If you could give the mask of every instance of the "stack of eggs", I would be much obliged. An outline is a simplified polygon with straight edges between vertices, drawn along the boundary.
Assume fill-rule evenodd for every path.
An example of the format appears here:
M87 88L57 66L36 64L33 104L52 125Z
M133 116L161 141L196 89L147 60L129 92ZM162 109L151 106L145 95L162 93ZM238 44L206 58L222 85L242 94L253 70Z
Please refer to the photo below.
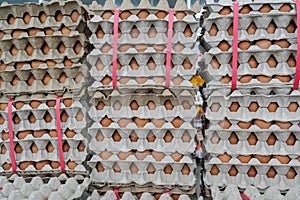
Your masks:
M86 173L82 164L85 159L87 146L86 140L81 134L86 126L86 111L80 101L84 95L83 84L86 70L81 63L84 59L86 38L83 32L86 26L83 15L86 11L83 6L76 1L63 2L53 1L51 3L37 4L10 5L4 4L0 7L1 26L0 31L0 65L1 95L0 106L0 123L1 139L0 172L12 173L12 164L10 151L14 149L17 171L32 173L37 171L41 173L55 171L60 171L60 166L64 164L68 170ZM57 111L60 111L63 151L64 163L60 163L58 149ZM14 148L10 148L9 129L9 122L13 125ZM12 122L8 121L9 112L8 103L10 98L14 98L12 108ZM60 110L56 108L56 99L61 95Z
M110 0L102 7L96 4L91 4L95 14L88 23L91 33L90 42L96 47L88 56L88 61L91 65L90 74L95 79L89 90L91 98L91 108L88 113L93 122L88 131L91 138L89 147L94 154L88 164L92 168L91 179L93 186L108 190L114 187L130 190L133 194L151 189L153 193L164 193L167 189L178 194L182 193L189 194L194 193L195 177L194 173L195 165L191 155L195 148L194 139L196 132L190 123L196 113L194 106L194 89L189 80L196 72L197 54L191 50L196 41L197 22L195 18L195 10L188 9L184 1L177 1L175 8L174 24L172 44L172 63L170 88L166 89L165 85L166 69L166 58L168 15L169 7L166 1L161 1L156 7L152 7L148 0L143 0L138 7L134 7L130 1L124 1L120 9L117 59L117 89L113 91L112 78L113 31L116 5ZM131 189L127 188L128 184L132 184Z
M207 0L207 6L208 16L204 23L205 32L204 37L204 46L209 49L205 56L205 66L202 71L207 80L206 95L208 99L207 104L206 117L210 122L206 132L206 149L211 154L206 163L206 173L205 180L207 185L225 186L232 184L244 189L249 185L253 185L262 191L274 185L281 191L286 191L299 184L300 156L298 149L299 131L299 91L291 91L294 82L296 46L296 14L295 4L291 1L259 1L240 2L239 7L238 54L237 90L231 91L232 68L231 64L232 56L232 42L233 2L224 0L217 3L212 0Z

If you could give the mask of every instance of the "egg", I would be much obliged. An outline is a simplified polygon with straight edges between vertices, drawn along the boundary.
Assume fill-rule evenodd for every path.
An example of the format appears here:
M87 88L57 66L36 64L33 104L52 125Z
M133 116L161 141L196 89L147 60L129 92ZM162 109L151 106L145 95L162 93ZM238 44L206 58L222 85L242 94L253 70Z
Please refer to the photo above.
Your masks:
M37 28L32 28L30 29L29 30L29 34L28 32L29 36L34 36L38 33L43 31L42 30Z
M98 141L103 141L104 139L104 137L101 131L100 130L97 134L96 139Z
M98 162L96 166L98 172L102 172L106 170L104 168L101 163L102 162Z
M219 12L220 15L227 15L231 13L231 9L228 7L223 7Z
M261 39L263 40L259 40L255 42L255 46L256 44L259 48L263 49L267 49L272 45L271 41L266 39Z
M178 20L182 20L186 15L187 14L183 11L177 11L175 15Z
M282 129L286 129L285 130L289 129L292 125L292 123L288 121L289 122L285 122L277 121L274 123Z
M48 130L35 130L34 132L33 130L33 135L35 138L39 138L43 136L43 135L48 133Z
M150 151L148 150L146 150L142 152L138 151L135 152L135 156L137 159L138 160L144 160L149 154L150 156Z
M132 121L131 117L130 119L123 118L118 121L118 125L122 128L128 127L127 126L128 124L132 122Z
M126 10L124 11L122 11L120 15L121 20L125 20L129 17L131 16L131 12Z
M228 163L231 159L232 157L226 153L223 154L219 155L218 156L219 160L223 162L221 163Z
M132 163L129 168L131 173L134 174L135 174L139 171L137 167L134 163Z
M64 26L61 30L62 35L70 35L71 31L69 28L65 27Z
M23 20L25 24L29 24L29 23L31 19L31 15L30 17L29 13L25 13L23 17Z
M138 128L143 128L146 124L150 122L150 119L143 119L136 117L134 120L134 121Z
M291 167L287 173L286 176L287 179L294 179L294 178L297 174L293 168Z
M151 100L149 102L148 100L147 106L149 110L155 110L156 108L156 107L155 103Z
M257 75L256 78L259 82L264 83L269 83L272 79L271 75L270 77L268 76L261 75Z
M252 11L251 7L248 5L244 5L239 11L240 14L249 14L250 12L251 11Z
M236 124L242 129L249 129L251 127L252 123L250 122L246 122L240 121Z
M289 147L290 146L294 145L297 139L296 138L294 134L292 133L291 133L286 141L286 143Z
M139 138L136 133L135 131L132 131L129 137L130 141L133 142L137 142Z
M137 15L138 18L141 19L146 19L148 17L149 13L147 10L141 10Z
M185 37L192 37L193 33L189 25L187 26L186 27L183 33Z
M218 167L214 164L211 169L210 171L211 175L218 175L219 171Z
M80 42L77 42L74 47L75 48L73 48L75 53L78 54L81 52L82 46Z
M0 109L1 111L5 111L6 107L7 109L8 104L6 103L0 103Z
M20 170L25 170L28 166L33 165L34 165L34 162L30 161L22 161L24 162L20 162L19 166Z
M60 43L58 47L57 46L57 51L58 49L59 53L63 53L65 51L66 47L63 43Z
M290 67L295 67L296 66L296 62L292 55L288 58L287 63L289 66Z
M213 57L210 63L211 67L214 69L219 69L221 65L220 64L216 58L217 57Z
M129 49L133 47L131 44L124 44L120 46L119 49L120 52L125 52ZM108 52L111 48L107 51Z
M179 152L175 152L171 154L172 159L176 162L180 162L183 157L183 154L177 153Z
M237 168L233 165L228 172L229 175L231 176L235 176L239 173L238 172Z
M253 133L252 133L248 136L247 140L250 146L251 145L256 145L258 139L257 138L255 134Z
M27 135L32 134L33 134L33 131L32 130L29 130L25 131L19 131L17 137L19 139L24 139Z
M183 78L178 76L178 77L173 78L172 80L174 84L175 85L179 85L183 82Z
M35 69L39 67L42 63L43 65L43 62L42 61L34 60L31 62L31 68Z
M109 76L105 76L102 80L103 81L101 81L103 85L109 85L110 84L112 80Z
M290 23L286 28L287 32L290 33L294 33L296 29L295 25L293 24L295 23Z
M128 151L130 152L120 152L119 151L118 156L120 160L126 160L131 154L132 156L132 151Z
M268 141L266 141L268 145L274 145L277 139L275 135L273 133L271 134L270 135L267 140Z
M191 106L188 101L187 102L186 100L182 102L182 105L185 110L191 109Z
M292 8L291 7L289 4L284 4L280 7L279 11L282 12L290 12Z
M68 168L72 170L75 169L78 164L76 162L72 161L68 161L67 164Z
M154 174L156 170L154 166L150 163L147 168L147 173L150 174Z
M239 106L238 102L232 102L229 108L230 112L237 112L240 106Z
M30 106L34 109L36 109L42 104L41 101L36 100L32 100L30 103Z
M153 77L153 81L157 84L162 84L165 80L165 78L163 77ZM173 81L174 85L176 85L176 83L174 81L176 78L174 78ZM180 76L179 78L182 80L182 79Z
M77 83L81 82L82 78L83 78L83 74L80 72L76 75L75 82Z
M131 110L138 110L139 108L139 107L138 103L134 100L130 103L130 106Z
M262 129L269 129L272 124L271 122L267 122L263 120L257 119L255 119L254 122L255 125Z
M112 136L112 137L115 143L116 142L120 142L122 138L120 134L119 135L118 131L115 131Z
M39 16L39 20L42 24L43 23L46 21L47 17L47 16L43 10L42 12L40 12Z
M164 107L165 105L166 110L173 110L174 107L171 101L170 100L166 100L164 103Z
M267 13L271 11L272 9L269 4L264 4L259 10L259 12L263 13Z
M214 112L218 112L220 108L220 104L218 103L213 103L210 108L211 111Z
M111 16L115 15L112 13L112 11L107 10L106 12L105 10L101 17L105 20L109 20L111 17Z
M0 38L1 40L4 36L6 34L2 31L0 31Z
M270 68L276 68L277 64L277 63L276 59L272 56L271 55L267 61L268 64Z
M105 34L103 30L100 28L96 33L97 38L103 38Z
M233 23L232 23L227 30L227 31L229 35L233 35Z
M21 120L17 114L13 119L13 120L15 124L19 124L21 121Z
M248 50L250 48L251 44L249 41L241 41L243 42L239 42L238 47L239 48L242 50Z
M282 48L289 48L290 44L286 39L281 39L283 40L277 40L273 43L281 47Z
M50 75L48 74L46 74L42 80L42 83L45 85L47 85L50 81L52 79Z
M139 37L139 33L140 33L138 29L136 29L138 28L134 26L131 31L130 34L132 38L138 38Z
M61 73L63 74L59 77L58 81L61 83L64 83L67 78L66 74L64 73Z
M221 41L218 46L218 48L222 51L228 51L230 48L231 47L227 41Z
M154 159L158 162L162 160L165 156L166 155L162 152L154 151L152 151L152 155Z
M183 68L187 70L191 69L193 66L187 59L185 59L182 65L183 65Z
M118 164L115 162L113 166L113 169L115 173L120 173L122 171Z
M11 164L7 163L4 163L2 166L3 169L5 170L9 170L11 168Z
M156 68L156 63L155 62L151 57L148 61L147 65L149 70L155 70Z
M1 149L1 154L5 154L7 151L7 149L4 144L3 146L2 144Z
M154 124L156 128L162 128L162 127L166 122L166 120L162 119L152 119L152 123Z
M181 170L181 173L184 175L189 175L190 173L190 169L187 164L184 164L184 165Z
M220 81L222 84L226 84L230 83L231 79L231 76L230 78L227 74L226 76L223 76Z
M13 46L10 51L13 56L17 55L18 51L18 49L14 46Z
M161 10L159 11L154 15L159 19L165 19L166 15L167 17L167 12Z
M54 31L50 28L46 28L45 30L45 34L48 35L53 35Z
M21 101L19 101L15 103L15 107L18 111L19 110L25 105L25 102Z
M240 83L249 83L252 79L252 75L245 75L241 76L241 78L239 80Z
M77 121L82 121L84 119L84 115L82 111L81 110L77 113L76 118Z
M15 17L13 15L9 14L7 21L9 24L13 24L15 21Z
M70 148L70 145L65 141L63 144L63 152L68 152Z
M183 121L180 117L176 117L172 122L172 125L176 128L180 128L180 127L183 123Z
M100 156L103 160L107 160L114 154L112 152L108 151L104 150L106 151L102 151L100 154Z
M49 142L46 147L47 152L50 153L54 152L54 145L53 147L52 143Z
M48 100L47 103L46 103L48 107L54 107L56 105L56 101L54 100Z
M257 173L256 169L254 168L256 167L251 166L247 173L248 176L251 177L255 177Z
M50 130L49 133L50 137L53 138L58 136L57 131L55 130Z
M56 161L51 161L50 165L52 169L56 169L60 167L60 163Z
M237 157L241 163L248 163L251 159L252 158L251 155L240 155Z
M73 138L76 134L76 132L72 130L67 129L67 132L66 130L65 134L67 137L68 138Z
M185 48L184 45L183 45L179 43L175 44L173 48L175 52L183 52L181 51ZM163 51L164 47L163 49L160 50Z
M275 169L271 166L266 175L267 175L268 178L274 178L275 177L277 173Z
M3 116L1 114L0 116L0 124L4 124L5 120ZM19 120L18 122L20 122ZM15 120L14 121L15 123Z
M222 121L220 121L219 126L224 129L229 129L231 125L230 121L226 118Z
M170 164L167 164L165 168L164 169L164 173L167 174L172 174L173 169Z
M77 21L80 15L78 11L77 10L73 10L75 11L72 11L71 16L70 16L72 21L74 22L78 22Z
M23 150L19 143L17 143L17 145L15 147L15 152L18 154L22 153Z
M298 108L299 107L297 102L291 102L287 108L288 108L289 112L296 112Z
M29 117L29 122L31 123L35 123L36 121L36 119L34 115L32 113Z
M273 155L273 158L277 159L281 164L288 164L289 163L291 159L287 156L279 155Z
M278 106L276 102L271 102L268 106L267 108L269 112L275 112L277 110Z
M254 155L254 158L258 159L260 162L261 163L265 163L265 164L269 163L270 159L271 161L271 156L266 156L258 155Z
M132 79L129 77L123 77L119 79L119 83L121 84L125 84L130 80Z
M72 60L68 59L65 59L63 63L65 67L72 67L73 65L73 64Z
M190 142L191 141L191 137L189 133L186 131L185 131L182 136L181 138L183 142Z
M14 30L12 33L12 37L14 38L18 38L21 34L25 32L24 30Z
M277 27L276 26L272 21L268 26L266 30L268 34L274 34L276 30Z
M280 75L275 75L274 78L277 79L282 82L290 82L291 81L291 77L289 75L285 75L279 76Z
M136 51L137 49L137 52L143 52L148 48L148 44L139 44L135 45L135 47Z
M31 149L32 153L37 153L39 149L38 148L36 144L34 142L31 146Z
M136 79L135 79L138 84L144 84L148 79L148 77L136 77Z
M217 28L216 24L212 24L212 25L208 33L209 33L210 36L216 36L218 33L218 26Z

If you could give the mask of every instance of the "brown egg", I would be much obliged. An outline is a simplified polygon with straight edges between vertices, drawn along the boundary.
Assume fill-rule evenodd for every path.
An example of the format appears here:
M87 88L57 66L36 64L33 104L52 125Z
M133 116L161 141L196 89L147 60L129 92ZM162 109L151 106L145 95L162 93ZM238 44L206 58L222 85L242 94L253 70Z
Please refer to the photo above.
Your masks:
M134 26L131 31L130 34L132 38L138 38L140 32L139 31L137 28L137 27ZM146 48L147 48L147 47L146 46Z
M46 21L47 17L48 16L44 13L46 12L41 11L43 12L40 12L39 17L40 22L43 23Z
M167 143L168 143L172 142L173 138L174 138L170 131L167 131L164 137L164 141Z
M75 82L77 83L81 82L82 78L83 78L83 74L80 72L76 75Z
M219 122L219 126L224 129L229 129L231 125L230 121L226 118L224 120Z
M146 150L142 152L136 151L135 156L137 159L138 160L144 160L149 154L150 156L150 151L148 150Z
M70 106L74 103L73 102L72 98L66 98L68 99L64 99L63 102L66 107L72 107Z
M96 109L99 110L103 110L103 109L105 106L104 102L102 101L101 101L97 104Z
M262 49L268 49L272 44L270 40L262 39L264 40L260 40L256 41L255 45L256 45Z
M119 135L118 131L115 131L112 136L113 140L116 142L120 142L122 138L120 134Z
M156 68L156 63L155 62L151 57L148 61L147 65L150 71L151 70L155 70Z
M120 173L122 171L118 164L115 162L113 166L113 169L115 173Z
M25 32L24 30L14 30L12 33L12 37L14 38L18 38L20 35L21 34Z
M98 141L103 141L104 139L104 137L102 133L101 132L100 130L97 134L96 139Z
M249 83L252 79L252 75L245 75L241 76L241 77L238 81L241 83Z
M298 108L299 107L297 102L291 102L287 108L288 108L289 112L296 112L296 111Z
M72 130L67 129L67 132L66 130L65 135L69 138L73 138L76 134L76 132Z
M185 110L191 109L191 106L188 101L187 102L186 100L182 102L182 105Z
M135 131L132 131L129 137L130 141L133 142L137 142L139 138L138 137Z
M270 12L272 9L269 4L264 4L259 10L259 12L266 13Z
M267 122L263 120L257 119L255 119L254 122L254 124L258 126L259 128L264 129L269 129L272 124L271 122Z
M251 166L247 173L248 176L251 177L255 177L257 173L256 169L254 168L256 167Z
M130 103L130 106L131 110L138 110L139 108L139 107L138 103L134 100Z
M7 151L7 149L4 144L3 146L2 144L1 149L1 154L5 154Z
M230 48L231 47L227 41L223 41L219 43L221 44L218 45L218 48L222 51L228 51Z
M131 16L131 12L127 10L126 11L122 11L120 15L120 17L122 20L126 20L127 18Z
M250 13L251 9L252 10L250 6L248 5L244 5L239 11L240 14L246 14Z
M217 57L213 57L210 63L213 69L219 69L221 65L220 64L216 58Z
M47 102L47 106L50 107L54 107L56 105L56 101L54 100L48 100Z
M34 115L32 113L29 117L29 122L31 123L35 123L36 121L36 119Z
M229 35L233 35L233 23L232 23L227 30L227 31Z
M5 111L6 107L7 109L8 104L6 103L0 103L0 109L1 111Z
M173 78L172 80L174 84L175 85L179 85L183 82L183 78L178 76L178 77Z
M113 121L109 118L106 116L100 121L100 123L103 127L107 127L110 126L110 125Z
M239 173L238 172L237 168L233 165L228 172L229 175L231 176L235 176Z
M295 170L291 167L287 173L286 175L287 179L294 179L294 178L297 174Z
M63 152L68 152L70 148L69 144L65 141L63 144Z
M84 119L84 115L82 111L81 110L77 113L76 118L77 121L82 121Z
M56 169L60 167L60 163L56 161L51 161L50 166L51 164L52 169Z
M278 107L277 103L276 102L272 102L267 106L269 107L267 107L269 112L276 112L276 111Z
M36 109L41 105L41 101L36 100L32 100L30 103L30 106L34 109Z
M47 85L52 78L51 77L49 74L46 74L43 79L42 81L44 85Z
M82 46L80 42L77 42L74 47L75 48L73 48L75 53L78 54L81 52L82 48Z
M72 161L68 161L67 164L68 168L72 170L75 169L78 164L76 162Z
M23 20L25 24L29 24L29 23L31 19L31 15L30 17L29 13L26 12L23 17Z
M119 79L119 83L121 84L125 84L130 80L132 79L129 77L123 77Z
M277 159L281 164L288 164L289 163L291 159L287 156L275 155L273 155L273 158Z
M15 21L15 17L13 15L9 14L7 21L9 24L13 24Z
M286 130L290 128L292 126L291 122L287 121L289 122L285 122L277 121L274 123L282 129L286 129Z
M166 122L166 120L162 119L152 119L152 123L154 124L156 128L162 128L162 127Z
M258 159L260 162L261 163L269 163L269 162L271 158L271 156L264 156L258 155L254 155L254 158Z
M264 83L269 83L272 79L272 77L261 75L257 75L256 78L259 82Z
M64 26L61 30L62 35L68 35L72 32L71 31L69 28L65 27Z
M34 165L34 162L30 161L23 161L25 162L20 162L19 166L20 170L25 170L28 166L33 165Z
M1 114L0 116L0 124L4 124L5 120L3 116ZM16 119L18 120L17 122L20 123L20 119ZM14 122L16 122L16 120L15 118Z
M294 33L296 29L295 25L292 23L290 23L286 28L287 32L290 33Z
M183 158L183 154L177 153L179 152L175 152L171 154L172 159L176 162L181 162L179 161Z
M42 61L34 60L31 62L31 68L35 69L39 67L42 63L43 65L43 62Z
M57 137L58 135L56 130L50 130L49 134L51 138Z
M149 13L147 10L141 10L137 15L138 18L141 19L146 19L148 17Z
M57 48L57 49L59 53L63 53L65 51L66 47L63 43L60 43L58 47Z
M46 28L45 30L45 34L48 35L53 35L54 31L50 28Z
M181 173L184 175L189 175L190 173L190 169L187 164L184 164L184 165L181 170ZM174 198L173 197L173 199L174 199Z
M250 122L246 122L240 121L236 124L242 129L249 129L251 127L252 123Z
M231 159L232 157L226 153L219 155L218 156L219 160L223 161L221 162L224 163L228 163Z
M172 125L176 128L180 128L180 127L183 123L184 122L180 117L176 117L172 122Z
M271 166L266 175L267 175L268 178L274 178L275 177L277 173L275 169Z
M0 31L0 38L1 40L4 36L6 34L2 31Z
M130 119L123 118L118 121L118 125L122 128L128 127L127 126L128 124L132 122L132 121L131 117Z
M102 162L98 162L96 166L98 172L102 172L106 170L104 168L101 163Z
M11 166L12 165L8 163L4 163L2 166L3 169L6 170L10 170Z
M37 28L33 28L29 29L29 36L34 36L38 33L43 31L42 30Z
M13 56L17 55L18 51L18 49L14 46L13 46L10 51Z
M56 10L55 16L55 20L58 22L62 21L63 15L59 9L57 12Z
M18 140L19 139L23 139L28 135L33 133L33 131L29 130L25 131L19 131L17 135Z
M149 46L146 44L139 44L135 45L135 47L136 51L137 49L137 52L144 52Z
M292 55L288 58L287 62L290 68L291 67L295 67L296 66L296 62Z
M229 108L230 112L237 112L240 106L239 106L238 102L232 102Z
M251 159L252 158L251 155L240 155L237 157L241 163L248 163Z
M73 62L69 59L66 59L66 61L65 59L63 63L65 67L72 67L73 66Z
M230 8L228 7L223 7L219 12L220 15L227 15L231 13L232 12Z
M175 44L173 48L175 52L182 52L183 48L184 50L184 45L183 45L179 43ZM162 51L164 49L163 47Z
M161 10L159 11L155 14L158 19L165 19L165 18L167 15L168 14L164 11Z
M250 146L251 145L256 145L257 141L257 138L254 133L251 133L247 139L247 140Z
M47 152L50 153L54 152L54 145L53 147L52 143L49 142L46 147Z
M109 76L105 76L102 80L101 83L104 85L109 85L110 84L112 80Z
M277 63L276 59L272 56L271 55L267 61L268 64L270 68L276 68L277 64Z
M239 48L242 50L248 50L250 48L251 44L249 41L241 41L243 42L239 42L238 47Z
M125 52L129 49L133 47L132 46L131 44L124 44L120 46L119 49L120 52Z
M114 110L120 110L122 106L121 102L120 104L120 101L117 100L113 105ZM101 103L100 101L98 105Z
M217 166L215 165L213 165L210 171L211 175L217 175L219 172L219 170Z
M213 103L210 108L212 112L218 112L220 108L220 104L218 103Z
M156 170L154 166L150 163L147 168L147 173L150 174L154 174ZM139 199L140 199L140 198L139 197Z
M227 74L225 77L224 75L220 81L222 84L227 84L231 82L231 76L230 78Z
M112 152L108 151L104 150L106 151L104 151L100 153L100 157L104 160L108 160L113 154Z
M187 14L183 11L177 11L175 15L178 20L182 20L186 15Z
M101 29L99 29L96 33L97 38L103 38L105 34L103 30Z
M209 31L209 35L212 36L216 36L218 33L218 29L216 25L217 24L213 24L210 29Z
M266 30L268 34L274 34L276 30L277 27L276 26L272 21L268 26Z
M187 27L186 25L185 31L184 29L184 33L183 31L185 37L192 37L193 33L189 25Z
M191 69L193 66L187 59L185 59L182 65L183 65L183 68L187 70Z
M111 17L112 16L114 15L112 12L107 10L107 11L104 12L101 17L106 20L109 20Z
M19 101L15 103L15 107L18 111L19 110L25 105L25 102L21 101Z
M291 81L291 77L288 75L278 76L280 75L275 75L274 78L275 78L282 82L290 82Z
M136 77L136 79L135 79L138 84L144 84L148 79L148 77Z
M48 130L35 130L34 132L33 130L33 135L35 138L39 138L43 136L43 135L48 133Z
M146 124L150 122L150 119L143 119L136 117L134 120L134 121L138 128L143 128Z
M186 131L185 131L181 138L183 142L190 142L191 141L191 137L189 133Z
M151 100L149 102L148 100L147 106L149 110L155 110L156 108L156 107L155 103Z
M60 83L64 83L67 78L66 74L64 73L62 73L58 80Z
M174 107L171 101L170 100L166 100L164 104L164 105L167 111L168 110L173 110Z
M283 40L278 40L273 43L281 47L282 48L289 48L290 44L286 39L281 39Z
M267 142L268 145L274 145L277 139L275 135L272 133L268 138L266 142Z
M23 150L19 143L17 143L17 145L15 147L15 152L18 154L22 153Z
M120 160L126 160L131 154L132 156L132 152L130 151L128 152L120 152L119 151L118 156Z
M71 19L73 22L77 22L78 19L80 15L78 11L77 10L73 10L75 11L72 11L71 15Z
M39 149L38 148L36 144L34 142L31 146L31 149L32 153L37 153Z
M282 12L290 12L292 8L291 7L289 4L284 4L280 7L279 11Z
M292 133L291 133L286 141L286 144L290 146L294 145L296 140L297 140L294 134Z
M165 157L165 154L161 152L153 151L152 150L152 155L155 160L159 162L160 161Z

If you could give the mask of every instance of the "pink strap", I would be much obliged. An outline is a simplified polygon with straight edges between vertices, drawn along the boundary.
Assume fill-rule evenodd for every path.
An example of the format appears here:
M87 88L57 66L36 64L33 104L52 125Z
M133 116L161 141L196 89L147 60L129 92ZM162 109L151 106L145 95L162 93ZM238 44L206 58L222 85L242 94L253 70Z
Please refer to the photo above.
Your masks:
M170 190L166 190L166 192L165 193L170 196L171 194Z
M56 100L56 122L58 137L58 147L59 155L61 170L63 173L67 170L65 170L64 157L63 151L62 136L61 122L60 115L60 104L61 96L58 96Z
M113 61L112 80L114 90L115 89L117 89L117 56L118 38L118 27L119 13L120 9L118 8L115 9L114 18L114 27L113 44L113 53L112 57Z
M8 103L8 127L9 131L10 145L10 153L12 168L13 173L17 173L16 161L14 149L14 136L13 127L12 110L12 104L14 100L15 99L11 98Z
M300 59L299 61L300 57L300 32L298 28L297 29L297 48L296 65L296 71L294 83L293 90L297 90L299 86L300 72ZM300 16L299 11L300 13L300 4L299 0L295 0L296 6L297 23L297 28L300 24Z
M119 199L119 189L118 188L114 188L114 192L117 199Z
M232 52L232 87L231 89L233 90L231 91L236 90L237 82L237 77L238 59L238 34L239 12L239 7L238 2L234 2L233 5L234 5L234 9L233 14L234 14L233 21L233 35Z
M240 193L240 196L245 200L250 200L250 198L246 195L244 193Z
M170 86L170 71L171 67L172 49L172 43L173 31L174 13L174 9L170 9L169 12L169 16L168 33L167 51L166 60L166 88L169 88Z

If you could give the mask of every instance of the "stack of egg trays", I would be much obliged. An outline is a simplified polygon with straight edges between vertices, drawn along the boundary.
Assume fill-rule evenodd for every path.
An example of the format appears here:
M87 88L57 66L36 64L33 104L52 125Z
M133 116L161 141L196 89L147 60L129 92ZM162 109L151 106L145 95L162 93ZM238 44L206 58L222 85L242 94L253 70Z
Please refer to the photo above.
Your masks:
M47 199L51 200L60 199L69 199L80 198L84 192L88 187L89 183L89 179L77 175L73 177L69 178L64 174L63 174L58 177L44 178L37 176L30 179L25 178L17 175L13 175L9 178L2 176L0 178L0 186L2 189L0 192L0 199L27 199L31 200L40 199Z
M0 72L0 77L1 83L0 90L5 94L15 94L45 92L49 93L53 92L74 91L78 92L83 86L85 82L87 71L82 62L84 62L87 43L86 35L82 32L86 27L84 18L85 8L76 1L61 2L53 1L54 2L42 4L4 5L0 6L2 23L0 34L1 39L0 44L0 63L1 67ZM16 20L11 24L7 24L11 16ZM59 15L60 21L55 20Z
M151 183L158 186L169 187L179 186L183 190L191 190L195 181L193 171L196 167L191 155L194 151L195 146L193 138L195 137L196 131L190 124L197 111L193 106L193 96L187 91L183 91L179 96L174 96L168 89L162 94L121 94L115 90L108 98L102 92L96 92L91 100L92 106L89 112L89 116L94 122L91 126L88 131L91 137L89 148L95 154L88 163L92 169L91 176L91 181L97 184L103 184L107 183L121 186L126 184L133 183L140 185L144 185ZM166 110L164 104L168 99L171 103L174 109ZM171 166L172 170L172 174L165 174L164 169ZM154 110L148 109L149 101L155 103ZM137 110L133 110L131 106L133 102L137 103L139 106ZM180 170L188 168L189 173L184 176ZM131 168L133 164L139 171L132 174ZM131 119L139 118L142 123L138 125ZM148 173L148 166L154 167L155 172ZM174 119L180 123L175 128L172 123ZM109 119L110 122L106 125L102 125L103 121ZM121 172L115 172L116 165L120 168ZM165 137L169 137L168 142L165 141ZM103 171L98 171L100 165ZM121 139L114 140L115 136ZM160 158L154 157L158 154ZM132 141L132 137L137 138ZM120 155L125 157L120 158ZM186 106L184 110L183 105Z
M282 191L291 189L299 184L300 162L299 159L299 135L300 131L299 127L300 123L299 117L299 91L294 91L289 95L280 94L276 95L247 95L243 94L238 91L234 91L230 96L224 96L220 91L214 91L208 99L206 117L211 121L206 133L205 147L212 157L206 162L206 184L222 186L232 184L244 189L249 185L253 185L262 190L275 185ZM234 165L238 172L236 176L231 176L227 173ZM248 176L249 169L254 167L257 174L253 177ZM215 175L210 174L212 169L219 172Z
M239 34L238 39L239 41L237 82L238 88L252 89L259 88L283 88L281 89L291 88L294 82L295 66L295 61L297 49L297 42L296 29L297 29L295 4L292 0L278 1L267 1L256 0L254 1L247 1L239 2L240 13L243 8L247 7L248 11L247 14L239 13ZM208 83L209 90L224 88L230 91L231 83L232 69L231 65L232 53L232 41L233 37L232 33L233 19L233 5L232 1L222 0L216 3L210 0L206 4L209 15L204 21L203 25L205 32L203 37L204 41L203 45L205 46L208 52L204 54L205 68L202 69L202 74ZM257 44L266 40L271 41L267 49L260 48ZM260 7L270 5L271 12L263 13L259 11ZM232 10L226 15L218 14L223 8ZM279 10L284 6L288 10L284 12ZM268 30L269 26L274 27L274 30ZM249 47L245 46L245 42L248 42ZM224 49L223 51L219 48L221 45ZM215 33L210 33L213 28ZM227 79L221 79L227 76Z
M117 82L118 88L126 88L139 89L147 87L152 88L162 88L165 86L167 35L168 17L167 12L169 9L167 2L162 1L157 7L152 7L147 0L141 2L138 7L134 7L130 1L124 1L121 7L119 22L118 57L118 61ZM196 33L198 26L198 22L194 16L196 11L187 8L186 4L179 0L175 7L175 16L177 11L186 15L181 19L174 18L174 29L172 57L173 68L171 70L171 88L184 89L192 86L189 80L196 72L197 55L192 49L197 39ZM113 14L115 5L109 5L109 1L102 7L98 6L99 12L88 22L88 26L92 33L89 41L96 47L88 56L88 61L91 66L90 73L92 77L96 80L89 89L91 90L102 89L111 90L112 86L111 78L112 74L112 58L113 28L114 18ZM144 19L140 19L137 15L141 12L147 12L148 16ZM191 31L190 37L185 37L183 33L186 28ZM123 11L125 13L129 12L130 16L126 19L121 19ZM160 19L155 14L159 12L165 13L165 17ZM150 29L154 30L154 35L150 39L148 33ZM100 29L104 35L97 39L97 33ZM138 32L136 37L132 38L131 34L132 30ZM147 65L149 60L155 65L152 68ZM111 13L110 17L103 19L102 17L107 16L107 12ZM187 63L187 69L183 68L183 63ZM196 3L193 9L197 9ZM132 67L133 62L136 67Z
M18 173L31 174L46 174L56 172L60 172L60 167L55 166L53 162L59 162L58 143L56 120L56 110L55 103L57 96L53 94L38 94L34 95L24 95L16 97L13 103L12 112L15 149L15 154ZM87 140L83 135L85 134L87 121L86 117L87 113L85 107L80 100L83 95L74 97L73 94L65 92L61 99L60 111L62 132L63 148L67 147L64 153L65 168L68 174L86 174L86 170L83 163L87 154ZM0 128L2 135L0 142L1 146L0 163L1 167L0 169L2 173L10 174L13 169L3 166L11 166L10 148L8 124L8 118L7 97L1 97L1 123ZM37 169L36 164L44 161L45 165ZM48 145L53 145L53 152L48 152ZM20 169L21 162L29 165ZM16 153L16 146L22 149L20 153ZM34 154L32 148L33 144L37 149ZM35 137L35 131L40 131ZM67 131L72 131L69 135Z

